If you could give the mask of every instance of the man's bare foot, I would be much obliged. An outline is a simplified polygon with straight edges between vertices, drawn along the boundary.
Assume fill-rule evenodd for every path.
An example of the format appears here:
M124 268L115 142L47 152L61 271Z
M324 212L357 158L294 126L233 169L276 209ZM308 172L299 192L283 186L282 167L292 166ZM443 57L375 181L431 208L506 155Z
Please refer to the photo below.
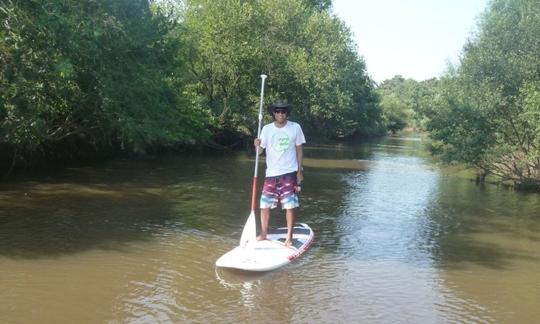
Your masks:
M292 244L292 240L287 238L284 243L284 244L286 247L290 247Z
M260 235L256 237L257 242L258 241L262 241L267 239L267 236L262 234L260 234Z

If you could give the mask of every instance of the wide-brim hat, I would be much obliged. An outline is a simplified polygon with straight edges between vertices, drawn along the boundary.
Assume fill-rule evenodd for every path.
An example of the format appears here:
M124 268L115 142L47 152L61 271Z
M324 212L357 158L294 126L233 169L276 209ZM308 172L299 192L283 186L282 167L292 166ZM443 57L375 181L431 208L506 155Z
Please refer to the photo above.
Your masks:
M277 100L277 101L268 107L268 110L269 114L273 114L275 110L280 109L286 110L287 114L290 114L292 107L287 101L283 100Z

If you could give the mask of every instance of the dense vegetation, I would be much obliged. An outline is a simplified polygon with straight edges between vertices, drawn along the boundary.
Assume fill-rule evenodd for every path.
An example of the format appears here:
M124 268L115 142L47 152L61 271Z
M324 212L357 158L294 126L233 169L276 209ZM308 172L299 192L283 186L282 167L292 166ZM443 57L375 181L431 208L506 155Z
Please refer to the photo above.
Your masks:
M431 140L431 149L445 161L465 163L478 169L480 179L490 174L513 183L519 188L540 190L540 36L540 7L537 0L492 0L479 22L477 31L464 46L460 64L439 79L419 82L398 77L383 82L377 90L381 96L381 104L386 125L391 131L399 130L407 125L420 127L428 131Z
M380 106L382 110L384 125L389 132L394 134L407 127L417 130L425 129L423 113L426 107L430 107L436 92L436 87L439 80L433 79L422 81L418 81L411 79L406 79L399 75L391 79L385 80L377 87L376 91L380 97Z
M448 161L458 161L473 165L482 171L483 175L493 174L505 180L511 180L519 187L540 189L540 37L540 7L536 0L493 0L482 17L477 32L464 47L461 63L457 69L441 79L439 88L430 109L424 110L424 114L429 120L426 125L432 139L434 151Z
M12 156L14 162L28 161L31 157L68 159L83 154L99 153L107 149L143 150L146 146L196 140L205 135L206 115L200 107L189 104L187 98L178 94L178 80L174 76L182 66L175 56L180 45L168 38L169 28L162 16L151 12L147 2L126 0L104 1L70 1L3 1L0 10L1 28L0 59L2 66L0 73L0 141L2 157Z
M255 125L261 72L268 75L267 102L282 96L294 104L294 119L300 121L309 135L324 138L376 135L384 131L372 80L368 77L363 59L357 55L348 28L330 12L331 1L291 0L233 1L188 0L182 1L114 0L1 0L0 5L0 151L3 165L15 165L44 160L68 160L120 152L138 152L214 144L222 145L252 135Z
M431 138L431 149L445 161L470 164L479 170L481 176L492 174L523 187L540 189L540 36L540 8L535 0L492 0L479 21L477 31L464 46L460 63L438 79L417 81L397 76L376 86L367 73L364 61L357 53L348 28L331 13L332 0L153 0L1 0L0 8L0 169L48 160L67 161L110 154L171 150L194 146L227 147L254 135L261 73L267 74L266 103L284 97L294 104L293 119L299 121L310 138L327 139L378 135L388 131L394 133L406 127L425 130Z

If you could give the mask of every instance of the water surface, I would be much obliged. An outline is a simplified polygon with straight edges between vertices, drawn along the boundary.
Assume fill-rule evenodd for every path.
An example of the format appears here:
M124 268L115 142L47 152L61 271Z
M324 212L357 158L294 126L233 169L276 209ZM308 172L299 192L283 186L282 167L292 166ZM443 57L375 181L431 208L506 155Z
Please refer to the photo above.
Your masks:
M215 269L214 260L238 243L242 227L249 213L251 182L254 159L248 153L167 158L142 161L117 161L93 166L70 168L43 176L27 177L2 183L0 191L0 323L228 323L232 322L333 323L538 323L540 314L540 194L522 194L492 185L478 186L466 179L444 172L426 155L419 137L400 137L359 145L306 146L305 176L298 219L309 224L316 231L315 243L307 253L290 265L270 273L254 275ZM284 225L283 212L272 213L271 225Z

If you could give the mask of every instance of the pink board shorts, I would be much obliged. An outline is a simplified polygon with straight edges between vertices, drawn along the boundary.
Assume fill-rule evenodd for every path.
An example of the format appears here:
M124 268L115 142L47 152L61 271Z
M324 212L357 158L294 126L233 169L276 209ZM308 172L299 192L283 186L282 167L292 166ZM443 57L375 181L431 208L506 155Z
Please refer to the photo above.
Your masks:
M269 208L273 209L277 207L280 202L282 209L291 209L299 207L299 200L295 189L297 185L296 172L293 172L282 175L273 177L266 177L264 183L260 201L260 209Z

